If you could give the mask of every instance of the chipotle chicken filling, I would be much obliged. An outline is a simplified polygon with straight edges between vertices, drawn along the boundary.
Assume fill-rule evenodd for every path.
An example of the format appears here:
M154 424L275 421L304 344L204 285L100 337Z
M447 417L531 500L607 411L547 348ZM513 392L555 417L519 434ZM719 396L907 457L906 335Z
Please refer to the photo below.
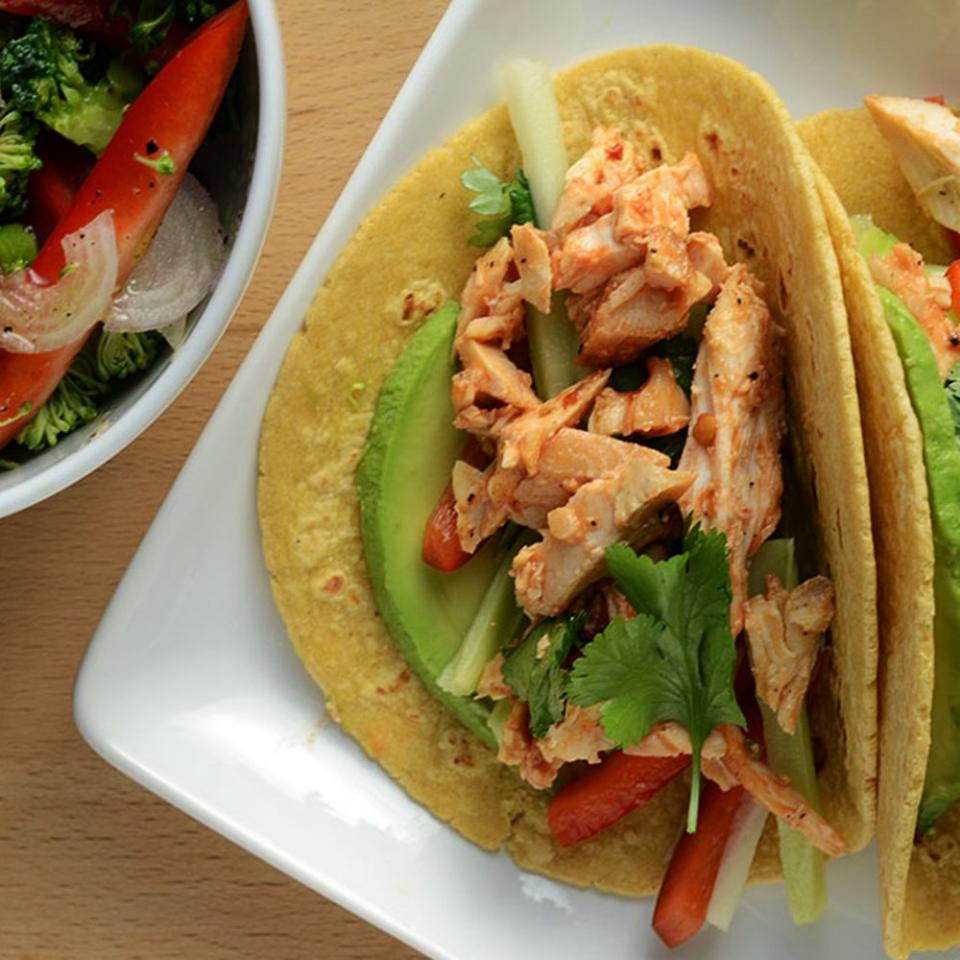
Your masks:
M608 548L620 543L660 561L675 554L680 514L689 529L717 532L725 545L731 643L746 628L753 685L787 732L795 729L820 643L834 613L831 581L819 576L789 592L771 577L765 595L747 600L749 560L779 524L783 489L780 450L784 437L783 334L765 303L763 285L743 264L728 265L717 237L690 229L690 210L711 205L711 187L696 154L645 171L638 150L615 129L597 128L591 147L567 172L565 187L548 231L523 223L478 259L463 292L455 347L463 369L452 380L455 426L476 437L492 460L482 469L458 460L452 475L460 547L470 555L508 522L532 529L542 537L518 550L510 567L518 603L532 623L526 637L489 661L476 693L503 704L499 757L535 788L548 788L567 763L597 764L620 747L627 756L683 757L699 753L699 770L725 791L737 785L831 856L845 851L845 841L789 783L762 763L752 741L734 722L715 722L700 739L674 720L654 723L631 743L610 735L605 702L573 702L567 677L582 652L584 612L570 627L575 612L601 609L601 625L631 622L640 614L610 579ZM584 379L546 401L536 396L531 376L507 351L525 336L525 303L546 313L555 291L566 291L569 315L579 334ZM698 346L689 397L668 354L656 349L686 331L693 306L710 308ZM634 364L647 374L640 387L622 392L610 385L614 368ZM642 442L645 438L677 438L687 429L678 463ZM542 680L535 693L514 679L519 650Z

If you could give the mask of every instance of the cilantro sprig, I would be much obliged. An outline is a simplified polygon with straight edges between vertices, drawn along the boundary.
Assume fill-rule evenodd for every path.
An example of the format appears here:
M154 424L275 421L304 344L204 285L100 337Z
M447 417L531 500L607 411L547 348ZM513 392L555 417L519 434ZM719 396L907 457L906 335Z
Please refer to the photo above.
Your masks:
M501 180L475 156L471 155L474 167L461 175L461 182L467 189L477 194L469 203L469 209L492 219L477 221L476 232L469 240L470 245L486 248L491 246L508 233L512 225L535 221L532 197L526 176L521 169L517 169L514 179L506 182Z
M960 444L960 362L954 364L949 373L945 384L945 388L947 395L949 405L953 419L957 440Z
M621 748L640 741L657 722L676 721L688 730L692 746L692 777L687 827L688 833L696 830L700 789L700 754L704 740L719 723L745 724L733 690L735 649L729 621L731 591L725 536L717 530L705 531L697 525L687 527L681 553L659 563L619 543L606 550L607 568L638 615L630 620L618 617L586 647L572 668L569 692L571 702L584 706L602 703L602 722L606 735Z
M573 617L546 620L531 629L519 645L507 653L502 670L503 678L520 699L527 702L530 714L530 730L535 739L545 736L550 726L562 720L564 715L569 674L564 665L569 655L580 642L580 629L585 619L585 613Z

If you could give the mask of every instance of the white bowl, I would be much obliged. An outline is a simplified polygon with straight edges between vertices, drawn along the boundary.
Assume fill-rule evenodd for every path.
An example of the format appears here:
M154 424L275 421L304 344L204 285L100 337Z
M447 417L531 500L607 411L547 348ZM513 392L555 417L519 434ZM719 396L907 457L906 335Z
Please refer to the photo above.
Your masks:
M70 486L108 461L140 435L171 403L196 374L228 326L250 280L264 242L277 193L283 149L285 116L285 87L282 44L273 0L249 0L252 41L248 34L237 70L252 80L241 100L249 98L254 108L242 121L250 126L241 130L239 162L233 156L228 170L249 169L249 177L217 183L208 178L205 184L221 205L243 212L220 280L202 308L195 313L186 339L176 351L165 354L142 378L110 400L100 417L45 451L28 457L19 468L0 473L0 518L30 506Z

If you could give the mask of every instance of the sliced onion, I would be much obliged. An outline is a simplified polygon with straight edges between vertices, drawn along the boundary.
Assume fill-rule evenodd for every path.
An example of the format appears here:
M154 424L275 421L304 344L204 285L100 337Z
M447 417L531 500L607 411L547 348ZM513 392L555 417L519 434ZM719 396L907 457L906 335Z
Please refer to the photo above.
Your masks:
M0 347L9 352L28 353L53 351L78 340L108 312L117 281L118 256L112 211L104 211L82 229L63 237L62 244L66 266L63 275L55 284L39 285L30 268L12 273L0 279Z
M115 299L110 313L105 322L107 331L143 331L163 328L185 317L213 288L223 263L224 245L215 204L196 179L187 174L145 255L135 267L125 287Z
M724 931L728 929L742 896L754 857L768 814L766 810L745 793L736 814L725 848L708 907L706 920L712 925Z

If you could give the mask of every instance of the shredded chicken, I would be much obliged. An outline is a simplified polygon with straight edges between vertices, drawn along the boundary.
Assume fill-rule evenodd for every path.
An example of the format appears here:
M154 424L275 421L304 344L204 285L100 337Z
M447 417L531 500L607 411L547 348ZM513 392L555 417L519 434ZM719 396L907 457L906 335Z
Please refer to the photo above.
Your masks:
M461 295L461 311L458 320L457 344L467 338L484 342L499 341L504 348L523 335L524 309L519 287L506 281L514 263L514 253L509 239L503 236L497 244L477 259Z
M776 712L779 724L788 733L794 733L820 645L820 638L831 622L834 611L834 590L829 578L817 576L788 592L778 578L772 575L767 577L765 594L753 597L746 604L745 623L753 673L756 681L757 695Z
M550 727L545 736L537 742L543 756L547 762L559 761L563 763L578 761L586 761L592 764L600 762L602 753L612 750L615 744L605 736L600 719L600 710L598 706L584 707L568 704L563 719Z
M720 725L706 738L701 751L701 768L704 775L726 790L738 783L769 811L803 833L817 848L834 857L846 852L847 846L843 838L790 784L788 779L776 775L749 752L742 729L732 725ZM692 754L692 747L688 732L678 724L669 722L655 726L642 741L623 750L629 755L667 757Z
M723 763L748 793L773 814L802 833L813 845L830 856L839 856L847 851L846 841L790 784L789 779L775 774L765 765L753 757L748 750L743 731L738 727L731 725L723 725L717 729L722 733L727 748Z
M710 191L701 165L695 153L687 153L679 164L659 166L618 189L613 195L614 234L617 241L639 248L645 252L661 240L672 236L681 242L689 232L689 209L707 206L711 203Z
M574 228L589 220L596 219L610 212L614 193L621 185L634 179L641 172L641 161L634 146L618 129L598 127L593 131L592 146L567 170L564 189L552 218L551 231L559 236L564 236Z
M628 436L635 434L651 437L672 434L686 427L689 421L690 405L686 395L677 383L671 362L662 358L652 357L647 360L648 378L640 388L631 392L618 392L610 388L604 389L595 402L588 424L588 431L610 436Z
M747 560L772 532L779 519L783 485L780 458L780 444L785 431L781 333L756 289L757 283L742 264L733 267L707 320L697 358L691 398L690 430L678 468L695 474L695 480L680 502L682 510L693 513L708 528L718 528L727 538L732 586L731 623L734 636L742 629L747 575Z
M511 698L514 694L512 688L506 683L503 677L502 670L505 660L503 653L497 653L485 666L477 686L476 696L482 698L486 697L496 701Z
M519 295L543 313L549 313L551 304L552 273L549 249L543 233L532 224L514 225L511 232L516 267L519 274L519 279L514 286Z
M565 505L552 510L547 516L547 530L542 541L523 548L514 559L511 572L514 577L518 602L531 618L556 615L562 612L580 591L603 576L605 571L604 550L613 543L624 541L640 546L659 538L668 519L663 509L677 500L694 480L693 474L668 469L668 459L651 450L637 446L624 463L604 475L581 486Z
M928 276L925 271L923 258L906 243L897 243L887 255L874 255L868 260L873 279L896 295L924 329L934 351L941 379L945 380L954 363L960 362L960 329L949 316L951 294L949 282L945 278Z
M519 775L528 783L537 789L545 789L552 785L564 760L546 760L538 744L531 735L529 727L529 709L525 703L518 702L514 705L502 731L497 760L507 765L517 767Z
M902 171L914 192L921 207L934 219L948 229L960 232L960 119L946 106L924 100L901 97L867 96L864 101L879 129L892 148Z
M610 371L597 371L543 403L536 406L507 425L501 433L498 453L500 466L506 468L522 466L529 475L536 473L542 448L562 427L575 425L585 418L588 410L609 379Z

